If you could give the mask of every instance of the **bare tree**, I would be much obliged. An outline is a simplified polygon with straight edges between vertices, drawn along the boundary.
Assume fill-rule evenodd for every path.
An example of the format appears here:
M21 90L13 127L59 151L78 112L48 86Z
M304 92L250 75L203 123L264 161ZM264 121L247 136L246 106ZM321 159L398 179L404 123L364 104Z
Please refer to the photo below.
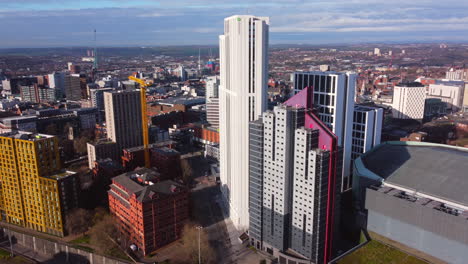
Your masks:
M192 167L190 163L187 159L182 159L180 165L181 163L182 177L185 183L189 183L191 180L193 173Z
M73 210L68 214L67 215L65 221L65 227L68 234L80 234L84 233L89 229L92 217L92 215L90 211L80 208L78 208Z
M91 141L91 139L85 136L81 137L74 139L73 144L75 151L80 154L85 154L87 151L87 143Z
M188 224L184 227L182 237L183 249L186 255L187 263L198 263L199 255L199 237L200 239L200 247L201 263L206 264L214 263L215 259L214 249L210 246L207 234L203 229L198 230L194 224Z
M57 131L58 129L56 125L57 124L52 123L50 124L45 127L45 134L52 135L57 135Z
M118 245L117 241L119 234L116 222L113 216L109 215L105 215L101 220L94 225L90 233L90 240L91 244L95 246L100 254L105 254L110 250Z

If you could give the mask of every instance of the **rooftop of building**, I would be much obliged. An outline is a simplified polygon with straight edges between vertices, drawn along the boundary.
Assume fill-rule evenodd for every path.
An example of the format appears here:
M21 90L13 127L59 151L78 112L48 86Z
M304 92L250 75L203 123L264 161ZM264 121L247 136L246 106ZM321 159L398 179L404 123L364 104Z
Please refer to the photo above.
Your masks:
M296 71L295 74L300 74L317 75L336 75L341 76L349 74L354 74L354 72L346 72L328 71Z
M114 90L110 91L105 91L104 93L116 94L137 93L139 94L140 92L140 90Z
M379 109L379 107L376 107L364 105L360 105L356 104L354 108L354 111L373 111Z
M99 159L94 162L98 165L95 167L101 167L101 168L118 170L123 169L123 167L120 163L115 161L110 158L105 158L107 159Z
M154 169L143 168L137 170L120 175L113 178L113 181L125 188L130 195L135 194L138 200L142 202L155 199L154 198L153 194L166 195L172 195L177 193L181 190L185 188L182 184L171 180L167 180L159 182L158 181L160 174Z
M12 131L6 133L0 134L0 137L5 137L17 139L32 141L38 141L47 138L51 138L55 136L51 135L48 135L44 134L34 133L23 131Z
M163 147L155 148L154 151L165 154L166 155L178 155L181 153L177 151L177 150L169 148L165 146Z
M171 140L164 140L164 141L153 143L148 145L149 150L150 149L154 148L158 148L170 145L174 145L178 142ZM135 147L129 148L124 149L124 151L131 152L142 151L144 148L144 146L139 146Z
M435 80L435 84L430 84L433 85L440 85L451 86L455 86L460 87L460 86L464 87L466 82L462 80L455 80L442 79L438 80Z
M47 176L42 176L45 178L53 179L58 180L66 178L77 174L76 172L70 171L63 171L61 172Z
M192 106L202 104L206 103L205 102L205 97L189 97L184 96L180 97L172 97L162 100L156 103L163 105L167 105L171 106L178 105Z
M419 82L403 82L405 83L400 83L395 86L402 87L425 87L424 85Z
M98 139L97 141L93 142L89 142L90 145L94 145L94 146L98 145L111 144L118 144L110 139L105 138L103 139Z
M16 120L30 120L37 119L37 116L33 115L26 115L24 116L14 116L10 117L0 118L0 122L4 123L6 122L10 122Z
M468 169L468 148L454 147L453 146L430 143L416 142L387 142L380 145L363 155L361 158L363 164L367 170L384 180L384 182L420 193L422 193L457 203L468 205L468 178L466 177Z
M72 111L77 113L78 114L89 113L93 113L97 112L98 109L95 107L87 107L89 108L84 108L72 109Z

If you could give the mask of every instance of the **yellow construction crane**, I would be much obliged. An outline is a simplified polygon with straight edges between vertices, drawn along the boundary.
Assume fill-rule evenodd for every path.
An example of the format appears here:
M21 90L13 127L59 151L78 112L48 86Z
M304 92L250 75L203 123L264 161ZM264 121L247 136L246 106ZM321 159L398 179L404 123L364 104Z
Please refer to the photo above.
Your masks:
M128 78L140 84L140 88L141 114L142 121L143 139L144 153L145 163L145 167L150 169L151 165L150 161L149 144L148 125L147 116L147 112L146 91L147 83L143 80L135 77L133 76L129 76Z

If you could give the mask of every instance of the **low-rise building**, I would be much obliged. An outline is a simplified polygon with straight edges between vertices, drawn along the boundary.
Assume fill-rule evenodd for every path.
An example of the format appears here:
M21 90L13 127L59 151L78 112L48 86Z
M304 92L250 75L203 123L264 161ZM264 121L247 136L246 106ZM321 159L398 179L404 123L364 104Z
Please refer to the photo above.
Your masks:
M95 143L87 143L88 163L89 169L93 169L95 165L95 161L97 160L109 158L116 161L120 159L120 154L119 149L116 143L110 140L101 140Z
M156 148L151 148L151 162L154 167L156 167L161 174L161 180L169 179L171 180L178 179L181 175L181 156L179 152L173 149L166 147L160 147Z
M37 130L37 126L36 124L37 120L37 116L16 116L14 117L9 117L0 119L0 129L12 130L16 130L32 132L36 132Z
M463 108L463 98L465 91L465 82L461 81L438 81L434 84L430 84L427 93L427 98L436 98L441 100L441 101L446 103L447 110L451 112L457 112Z
M355 161L353 192L357 207L360 211L361 223L367 223L367 230L434 257L448 263L463 264L468 258L468 198L467 194L468 184L467 174L468 168L468 149L466 148L430 143L412 142L387 142L366 153Z
M109 207L112 214L115 215L118 221L120 231L124 234L131 243L138 247L142 254L146 255L180 238L181 238L183 228L189 218L189 192L185 186L177 182L169 180L158 182L157 176L153 170L144 168L139 170L120 175L112 179L112 183L108 192L109 200Z

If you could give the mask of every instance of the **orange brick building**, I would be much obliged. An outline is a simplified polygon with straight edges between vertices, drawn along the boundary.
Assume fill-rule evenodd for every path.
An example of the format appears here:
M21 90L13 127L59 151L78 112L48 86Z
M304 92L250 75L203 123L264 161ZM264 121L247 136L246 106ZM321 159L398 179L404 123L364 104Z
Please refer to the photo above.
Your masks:
M112 184L108 192L109 200L109 207L112 214L115 215L118 221L120 231L128 238L129 242L135 245L142 254L146 255L180 238L184 226L189 218L189 192L185 186L172 180L158 182L159 175L156 171L144 168L136 171L123 174L112 179Z
M211 127L206 127L194 126L194 137L199 141L205 144L219 144L220 141L219 136L219 132L218 130Z

